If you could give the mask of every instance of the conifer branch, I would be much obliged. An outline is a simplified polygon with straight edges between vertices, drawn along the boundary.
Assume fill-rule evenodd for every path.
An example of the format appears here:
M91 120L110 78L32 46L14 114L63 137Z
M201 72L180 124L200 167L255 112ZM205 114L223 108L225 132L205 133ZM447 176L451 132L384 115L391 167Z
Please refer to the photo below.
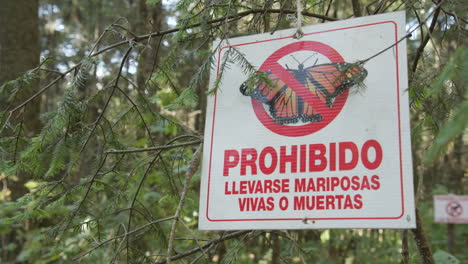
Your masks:
M100 121L104 115L109 104L111 99L112 99L114 93L118 86L118 82L119 82L124 65L133 47L130 46L127 50L121 62L117 77L116 76L115 82L111 91L111 93L108 98L100 114L95 122L93 127L91 131L90 131L86 140L81 149L80 153L84 151L97 126L99 125Z
M196 247L192 249L187 251L170 257L170 261L181 259L194 254L201 251L203 249L207 249L226 240L228 240L239 237L243 235L248 234L253 231L249 230L244 230L240 231L237 231L224 235L219 238L213 239L204 244L200 247ZM155 264L164 264L168 263L166 258L165 260L160 261L158 262L153 263Z
M167 260L166 260L168 264L171 262L171 258L173 250L173 244L175 236L176 225L179 220L180 214L184 205L188 190L191 180L194 174L195 174L199 167L201 157L201 153L202 145L200 145L197 149L195 153L193 154L192 159L189 164L189 169L187 170L186 177L184 185L179 203L175 213L170 234L168 245L167 256ZM203 248L199 247L201 249Z
M425 37L421 36L422 37L420 45L417 50L416 52L416 56L413 62L411 70L414 73L416 70L419 60L420 57L423 51L430 39L431 35L434 30L439 15L441 10L441 5L444 0L440 0L436 5L435 11L432 19L431 24Z
M141 189L142 188L147 176L151 170L154 164L160 156L160 155L164 149L160 149L159 151L154 157L151 161L140 181L136 191L133 197L132 202L130 208L127 226L127 230L130 230L131 228L133 209L139 193ZM178 140L187 136L179 136L181 137L176 137L170 140L166 145L169 145ZM127 253L127 258L128 256L129 242L127 239L127 247L126 245Z
M266 13L279 14L295 14L298 12L295 10L271 9L254 9L245 11L236 14L223 17L204 22L196 23L183 27L179 27L172 29L164 31L160 31L135 37L132 41L139 42L148 38L162 36L174 33L180 31L194 28L199 27L203 25L208 25L212 24L227 21L225 20L237 19L253 14L262 14ZM329 21L335 21L339 19L305 11L304 11L301 12L303 16L316 18ZM107 51L128 43L127 40L115 43L92 54L91 58Z
M103 153L110 154L123 154L130 153L147 152L161 150L165 150L182 147L194 145L201 143L201 140L194 140L196 141L191 141L183 143L171 145L165 145L152 147L144 148L137 148L125 150L109 150Z
M89 250L85 252L84 252L77 256L72 259L76 260L85 256L89 254L100 247L114 240L122 238L127 237L146 228L155 224L158 223L170 220L171 220L175 217L167 217L150 222L131 231L124 233L124 234L113 237L101 242L100 243Z

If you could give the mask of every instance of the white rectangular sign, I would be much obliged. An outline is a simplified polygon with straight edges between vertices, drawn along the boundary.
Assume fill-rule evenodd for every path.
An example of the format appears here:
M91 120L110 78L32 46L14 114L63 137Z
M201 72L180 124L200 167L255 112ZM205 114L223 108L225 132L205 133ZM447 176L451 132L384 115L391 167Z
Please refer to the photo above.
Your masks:
M298 40L293 37L295 29L218 41L213 44L216 51L215 67L211 73L211 88L220 77L221 83L215 95L208 98L203 160L199 222L199 228L203 230L258 229L364 228L415 228L415 223L408 99L406 41L397 42L405 36L405 16L404 11L304 27L304 36ZM247 81L248 76L242 67L242 57L265 75L263 80ZM266 86L265 77L270 80Z
M468 196L444 195L434 195L434 216L435 222L452 223L468 223Z

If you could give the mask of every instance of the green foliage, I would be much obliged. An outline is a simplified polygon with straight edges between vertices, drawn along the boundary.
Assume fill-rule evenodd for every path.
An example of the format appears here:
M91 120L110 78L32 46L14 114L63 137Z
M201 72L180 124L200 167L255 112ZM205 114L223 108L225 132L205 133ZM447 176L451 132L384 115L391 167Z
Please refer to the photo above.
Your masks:
M182 108L192 109L196 107L198 103L198 97L192 89L188 88L189 89L186 89L181 93L179 97L178 97L173 101L169 104L165 106L168 110L174 110Z
M458 259L449 253L442 250L439 250L435 252L434 256L434 260L436 264L459 264L460 262Z
M283 13L258 12L242 17L235 16L242 12L261 9L294 10L294 4L287 1L177 1L175 6L159 0L133 1L41 1L41 25L43 53L53 59L11 81L0 83L0 262L57 263L153 263L165 260L173 221L164 219L174 216L181 200L186 175L191 169L191 160L202 130L209 72L217 70L217 78L213 80L208 94L216 93L227 69L234 67L245 75L246 94L252 93L255 87L264 83L272 89L276 84L233 47L223 50L221 61L213 63L219 47L210 47L215 38L224 44L227 38L289 27L291 20ZM433 222L433 208L431 195L451 192L449 175L463 171L454 151L466 128L468 54L462 40L464 26L460 18L463 2L451 1L444 4L435 31L431 32L430 46L425 47L419 66L411 76L409 90L412 108L412 139L414 150L415 172L424 184L417 189L425 194L417 204L433 249L436 263L464 263L468 258L462 243L457 242L456 254L446 253L447 225ZM175 231L174 254L196 252L176 261L182 263L319 263L401 263L402 232L398 230L367 229L351 230L252 231L208 246L197 252L204 243L225 237L231 232L204 232L197 230L201 171L197 171L193 176ZM361 1L367 12L385 12L408 7L408 23L412 24L432 10L433 2ZM41 103L40 119L43 125L40 133L30 132L25 112L29 104L10 115L10 111L26 99L17 100L27 88L38 92L57 77L61 78L32 101ZM343 18L352 17L353 9L343 1L303 1L305 11ZM420 263L416 240L412 240L409 232L409 263ZM417 36L408 40L411 63L422 40ZM168 34L175 25L157 24L157 18L175 19L180 30ZM456 226L457 238L467 238L466 228ZM303 23L321 23L321 19L309 18ZM162 34L149 39L143 35L156 32ZM126 61L122 60L127 48L132 48ZM152 72L142 71L139 66L145 64ZM79 65L72 71L62 76L72 65Z
M146 0L146 4L149 6L154 6L162 1L160 0Z
M6 98L6 102L10 103L14 101L20 91L29 89L33 81L37 80L39 78L38 69L35 69L28 71L14 80L8 81L4 83L0 86L0 98ZM3 105L0 110L6 110Z
M468 113L468 90L462 88L468 81L468 77L466 73L468 72L468 50L464 47L460 47L453 56L433 83L432 87L428 94L429 97L434 99L443 95L447 89L456 91L457 89L461 91L457 100L453 100L453 113L451 113L451 117L446 121L438 131L433 143L426 153L424 158L426 163L431 162L443 151L454 138L463 134L468 124L468 119L465 114Z

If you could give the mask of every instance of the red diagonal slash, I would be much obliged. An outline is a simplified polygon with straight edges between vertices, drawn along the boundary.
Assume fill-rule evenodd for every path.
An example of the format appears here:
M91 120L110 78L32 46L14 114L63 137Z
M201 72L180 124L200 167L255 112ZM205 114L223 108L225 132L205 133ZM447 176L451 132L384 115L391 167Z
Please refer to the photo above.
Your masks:
M328 109L325 103L322 101L303 84L298 81L288 70L284 69L282 65L277 62L268 65L271 71L276 75L287 85L295 92L297 96L301 97L304 101L316 110L321 109L324 107Z

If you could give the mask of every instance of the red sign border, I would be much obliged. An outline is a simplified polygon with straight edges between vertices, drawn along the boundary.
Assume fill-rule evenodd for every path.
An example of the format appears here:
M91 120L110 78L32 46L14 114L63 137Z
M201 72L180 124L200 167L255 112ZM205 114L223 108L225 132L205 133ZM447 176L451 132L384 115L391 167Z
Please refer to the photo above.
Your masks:
M402 218L405 212L404 201L403 171L401 130L400 107L400 95L399 58L399 52L398 45L395 45L396 59L397 102L398 122L398 140L399 154L400 176L401 206L401 214L397 216L381 217L356 217L322 218L307 218L307 220L393 220ZM207 220L213 222L227 222L250 221L291 221L304 220L304 218L264 218L228 219L213 219L209 217L209 207L211 180L212 162L215 120L216 116L217 94L215 92L214 97L213 112L212 119L210 149L210 156L208 172L208 182L206 206L206 211L205 215ZM398 31L397 24L394 20L385 21L335 29L303 34L305 36L350 29L392 23L394 27L394 40L396 44L398 41ZM284 39L293 38L294 35L273 39L257 41L225 46L219 49L218 55L217 74L218 76L220 70L221 52L225 49L232 47L238 47L247 45L256 44Z

